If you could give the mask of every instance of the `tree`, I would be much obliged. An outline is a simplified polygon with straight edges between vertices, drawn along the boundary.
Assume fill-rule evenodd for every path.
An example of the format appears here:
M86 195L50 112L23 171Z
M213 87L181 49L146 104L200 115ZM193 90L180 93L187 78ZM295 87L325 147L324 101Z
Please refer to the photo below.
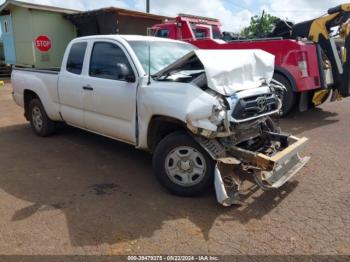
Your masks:
M257 15L256 15L251 18L250 25L242 30L241 35L247 38L255 38L264 37L268 35L271 31L272 30L275 23L279 20L281 20L279 18L269 14L265 14L264 10L261 17Z

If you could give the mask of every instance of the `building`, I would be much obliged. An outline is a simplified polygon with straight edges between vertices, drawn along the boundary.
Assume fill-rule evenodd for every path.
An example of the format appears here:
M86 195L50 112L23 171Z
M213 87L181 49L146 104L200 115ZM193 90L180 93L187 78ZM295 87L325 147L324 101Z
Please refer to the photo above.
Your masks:
M29 67L42 68L51 68L60 67L66 46L74 37L81 36L107 34L127 34L148 35L148 30L155 24L163 23L168 17L118 8L112 7L84 12L61 8L35 4L14 0L7 0L4 4L0 6L0 17L4 55L6 64Z
M4 4L0 6L0 16L2 36L4 49L5 63L15 65L40 68L46 68L59 67L61 63L65 49L70 40L76 37L76 29L74 25L64 18L64 15L77 13L79 11L29 3L13 0L7 0Z
M158 24L163 22L170 17L161 16L142 12L134 11L112 7L66 15L65 17L73 23L76 27L78 36L82 36L106 34L126 34L147 35L147 29L152 27L154 24Z

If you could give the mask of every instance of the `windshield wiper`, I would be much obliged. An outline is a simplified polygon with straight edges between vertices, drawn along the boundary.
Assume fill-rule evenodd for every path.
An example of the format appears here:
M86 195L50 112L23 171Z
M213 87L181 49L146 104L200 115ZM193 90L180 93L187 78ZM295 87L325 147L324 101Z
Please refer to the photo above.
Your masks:
M170 71L165 74L159 76L154 79L159 80L165 80L169 78L171 76L176 74L180 74L184 76L185 77L190 77L196 74L199 74L204 72L204 70L185 70L180 69L176 70ZM182 72L184 73L181 73Z

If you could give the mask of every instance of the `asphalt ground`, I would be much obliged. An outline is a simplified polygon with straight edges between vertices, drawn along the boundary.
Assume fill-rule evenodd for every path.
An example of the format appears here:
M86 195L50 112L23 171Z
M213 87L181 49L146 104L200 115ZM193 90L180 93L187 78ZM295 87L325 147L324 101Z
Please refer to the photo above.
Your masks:
M294 114L281 122L283 129L295 135L311 138L304 153L313 158L294 180L278 191L263 192L257 189L246 196L247 206L224 208L217 204L213 190L198 198L182 198L171 195L160 186L152 174L151 156L130 146L74 128L64 127L54 136L47 138L35 137L23 116L23 110L15 105L11 97L11 86L8 82L0 91L0 254L16 255L84 255L104 254L108 255L203 254L221 255L228 254L271 255L350 254L350 137L350 99L334 103L329 103L305 113Z

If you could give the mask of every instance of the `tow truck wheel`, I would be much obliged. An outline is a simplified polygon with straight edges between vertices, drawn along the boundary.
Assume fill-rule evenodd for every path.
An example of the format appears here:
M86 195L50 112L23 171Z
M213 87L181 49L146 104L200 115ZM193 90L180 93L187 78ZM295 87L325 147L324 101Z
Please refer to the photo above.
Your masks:
M293 92L291 84L289 80L285 77L279 74L275 74L274 77L274 79L282 84L286 87L287 91L284 91L279 94L278 95L282 101L282 104L281 117L287 116L293 109L296 103L296 94L297 93Z
M55 127L55 123L51 120L49 119L41 102L39 99L35 98L30 101L29 106L29 118L31 125L33 131L37 136L44 137L51 135L54 131Z
M189 197L197 195L208 189L213 183L213 178L215 163L205 150L188 135L184 132L175 132L164 138L157 146L153 156L153 169L155 170L155 174L161 184L171 192L177 195Z

